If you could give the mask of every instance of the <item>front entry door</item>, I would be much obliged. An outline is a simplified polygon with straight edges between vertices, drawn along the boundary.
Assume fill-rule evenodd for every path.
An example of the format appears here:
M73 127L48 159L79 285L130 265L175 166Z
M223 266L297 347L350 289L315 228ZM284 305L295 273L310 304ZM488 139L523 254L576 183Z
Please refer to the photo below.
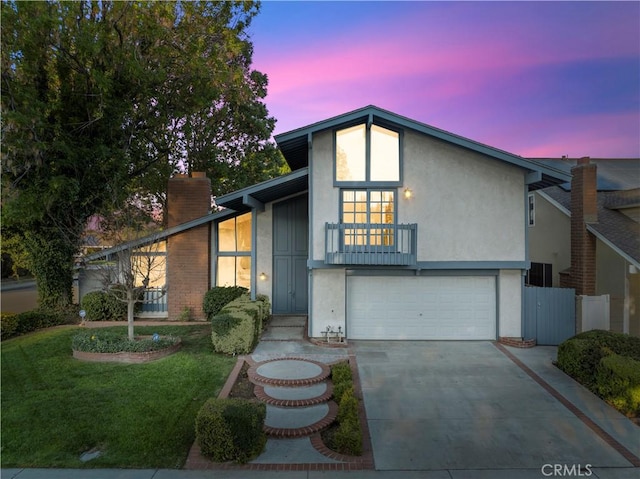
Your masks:
M273 205L273 314L307 314L308 275L307 268L308 246L308 196L304 195Z

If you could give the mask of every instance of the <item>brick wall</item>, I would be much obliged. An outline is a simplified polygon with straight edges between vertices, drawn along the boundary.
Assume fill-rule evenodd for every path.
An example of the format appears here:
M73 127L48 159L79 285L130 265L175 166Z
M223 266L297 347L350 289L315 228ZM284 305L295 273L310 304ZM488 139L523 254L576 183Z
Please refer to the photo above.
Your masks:
M193 319L204 319L202 304L204 295L209 288L210 270L210 223L199 226L169 237L167 245L167 279L168 289L167 298L169 319L175 320L186 307L190 308ZM194 173L192 177L182 176L175 177L169 180L167 200L168 226L170 227L207 215L211 206L211 182L204 174Z
M576 288L576 295L595 295L596 285L596 238L587 231L587 224L597 222L597 170L595 164L590 163L589 158L582 158L571 171L573 176L571 186L571 265L569 277L564 279L569 287Z

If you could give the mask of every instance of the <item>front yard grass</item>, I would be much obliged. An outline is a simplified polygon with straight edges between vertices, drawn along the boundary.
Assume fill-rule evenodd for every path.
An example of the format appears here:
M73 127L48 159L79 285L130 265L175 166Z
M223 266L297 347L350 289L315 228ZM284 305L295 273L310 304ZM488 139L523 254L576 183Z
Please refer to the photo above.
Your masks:
M1 430L1 467L124 468L181 468L195 437L195 416L207 399L217 395L235 363L235 359L213 353L210 324L194 326L136 327L136 334L149 335L156 333L182 337L182 349L176 353L158 361L142 364L92 363L78 361L72 357L71 339L81 329L77 327L47 330L2 342L1 358ZM86 462L79 460L86 451L100 451L101 456ZM110 329L126 333L126 327L115 327Z

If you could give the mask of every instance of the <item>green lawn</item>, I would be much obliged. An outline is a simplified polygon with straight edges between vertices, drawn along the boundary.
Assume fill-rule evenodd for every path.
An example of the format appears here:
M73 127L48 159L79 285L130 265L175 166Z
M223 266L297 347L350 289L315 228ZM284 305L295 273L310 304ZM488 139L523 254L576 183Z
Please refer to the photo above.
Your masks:
M183 338L182 350L171 356L148 364L85 363L72 358L71 339L81 329L76 327L47 330L3 342L1 354L1 467L85 467L180 468L184 463L195 436L194 422L197 412L206 399L217 395L235 363L235 359L215 354L212 348L209 325L190 326L136 327L136 334L172 334ZM85 463L80 462L80 454L95 448L103 452L102 456ZM112 328L126 333L126 327Z

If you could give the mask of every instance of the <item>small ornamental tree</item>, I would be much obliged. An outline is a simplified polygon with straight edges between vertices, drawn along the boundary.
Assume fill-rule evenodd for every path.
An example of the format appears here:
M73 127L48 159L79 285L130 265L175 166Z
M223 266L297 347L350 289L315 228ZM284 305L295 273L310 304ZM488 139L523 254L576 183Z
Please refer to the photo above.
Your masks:
M144 235L150 228L155 229L157 225L153 223L148 214L134 204L129 204L126 208L112 215L103 221L103 228L106 237L110 238L113 244L121 245L112 249L99 268L103 290L119 301L127 304L128 338L134 341L134 315L137 304L155 301L166 294L166 243L158 238L157 232ZM154 285L159 285L161 289L161 295L151 300L145 299L145 290Z

